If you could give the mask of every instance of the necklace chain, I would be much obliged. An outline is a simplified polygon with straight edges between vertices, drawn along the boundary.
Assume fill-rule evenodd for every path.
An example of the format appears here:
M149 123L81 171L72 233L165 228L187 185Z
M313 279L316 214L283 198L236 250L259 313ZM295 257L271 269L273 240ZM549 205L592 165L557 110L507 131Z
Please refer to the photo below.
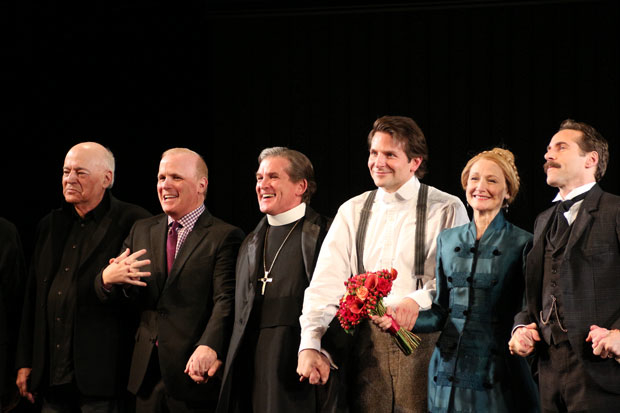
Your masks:
M262 286L261 294L264 295L266 283L274 281L269 276L278 257L280 252L294 230L301 220L302 219L298 219L295 223L286 236L284 240L279 247L268 270L267 268L266 257L266 253L268 240L268 236L270 227L268 225L265 235L263 250L263 261L264 277L258 280L263 283Z

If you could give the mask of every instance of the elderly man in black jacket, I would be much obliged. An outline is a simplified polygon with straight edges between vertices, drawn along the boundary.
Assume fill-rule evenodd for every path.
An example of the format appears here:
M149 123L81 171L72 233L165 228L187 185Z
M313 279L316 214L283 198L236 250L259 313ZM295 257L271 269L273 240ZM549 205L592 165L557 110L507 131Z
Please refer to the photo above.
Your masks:
M135 329L130 312L123 304L108 306L101 303L94 291L94 280L98 273L118 251L134 222L150 215L144 208L117 200L109 192L114 180L114 157L108 149L95 142L83 142L72 147L65 157L62 179L63 193L66 203L43 218L39 224L26 292L16 361L18 370L17 384L22 395L33 402L37 393L43 395L43 411L100 411L117 411L123 399L132 342L132 333Z

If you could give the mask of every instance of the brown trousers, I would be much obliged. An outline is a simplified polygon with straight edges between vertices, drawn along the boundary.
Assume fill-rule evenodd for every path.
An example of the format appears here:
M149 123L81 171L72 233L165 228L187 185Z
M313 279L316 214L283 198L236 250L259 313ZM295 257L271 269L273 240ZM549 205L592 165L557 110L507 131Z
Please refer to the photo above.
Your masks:
M349 383L351 411L359 412L386 413L418 413L427 411L427 386L429 361L439 334L435 333L420 335L422 342L418 348L409 356L405 356L393 341L389 333L384 333L371 322L363 322L358 326L355 336L350 366L351 378Z

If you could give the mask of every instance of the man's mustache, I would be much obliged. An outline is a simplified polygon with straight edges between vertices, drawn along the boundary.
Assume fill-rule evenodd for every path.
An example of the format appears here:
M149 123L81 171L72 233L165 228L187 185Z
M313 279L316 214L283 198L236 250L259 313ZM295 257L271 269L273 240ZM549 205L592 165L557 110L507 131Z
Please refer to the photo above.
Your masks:
M544 172L547 173L547 171L550 167L559 168L561 167L561 165L555 162L551 161L547 161L543 166Z

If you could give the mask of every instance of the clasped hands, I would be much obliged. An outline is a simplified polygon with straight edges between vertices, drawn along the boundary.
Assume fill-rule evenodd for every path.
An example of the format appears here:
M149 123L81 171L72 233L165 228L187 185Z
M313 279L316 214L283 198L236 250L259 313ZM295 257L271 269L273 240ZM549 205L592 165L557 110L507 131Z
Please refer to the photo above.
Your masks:
M186 365L184 373L188 374L193 381L199 384L206 383L210 378L214 376L223 363L217 357L217 353L207 345L199 345L189 359Z
M298 366L296 370L300 377L300 382L301 382L308 378L309 383L314 385L319 384L324 385L327 381L329 377L331 367L328 358L320 352L314 349L305 349L298 353Z
M593 324L585 341L592 342L593 354L598 355L603 358L611 358L615 356L620 356L620 331L616 330L609 330ZM513 333L512 337L509 342L509 347L511 354L515 354L523 357L532 353L535 347L535 343L541 340L540 336L535 322L528 325L518 327Z
M620 330L611 330L595 325L590 325L590 331L585 341L592 342L593 354L598 355L603 358L607 358L620 357Z
M152 262L148 259L140 260L137 259L148 252L145 248L130 254L130 250L128 247L122 254L115 258L109 260L109 264L104 270L102 274L102 279L104 286L115 284L129 284L143 287L147 285L141 278L150 276L151 272L146 272L139 270Z

